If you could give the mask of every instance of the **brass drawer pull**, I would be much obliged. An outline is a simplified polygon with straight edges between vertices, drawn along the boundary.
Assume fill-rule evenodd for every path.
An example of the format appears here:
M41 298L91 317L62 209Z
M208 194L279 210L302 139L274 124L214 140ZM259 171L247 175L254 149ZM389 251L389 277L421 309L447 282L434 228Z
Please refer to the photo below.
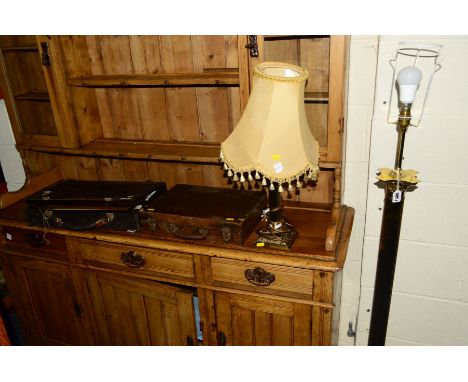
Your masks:
M253 269L247 269L245 272L245 278L252 284L258 286L268 286L272 284L275 280L275 275L272 273L268 272L262 268L261 267L257 267Z
M133 251L128 251L130 252L125 252L121 254L121 261L127 266L133 268L138 268L144 265L145 263L145 258L142 256L137 254Z

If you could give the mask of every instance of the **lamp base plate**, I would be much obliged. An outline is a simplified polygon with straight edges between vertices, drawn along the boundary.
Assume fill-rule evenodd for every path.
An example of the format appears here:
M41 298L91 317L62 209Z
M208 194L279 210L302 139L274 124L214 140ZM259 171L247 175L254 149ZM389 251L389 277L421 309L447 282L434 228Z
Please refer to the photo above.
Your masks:
M265 246L289 250L295 240L297 236L297 232L294 229L279 233L270 232L265 229L256 232L260 235L254 243L258 246L259 243L263 243Z

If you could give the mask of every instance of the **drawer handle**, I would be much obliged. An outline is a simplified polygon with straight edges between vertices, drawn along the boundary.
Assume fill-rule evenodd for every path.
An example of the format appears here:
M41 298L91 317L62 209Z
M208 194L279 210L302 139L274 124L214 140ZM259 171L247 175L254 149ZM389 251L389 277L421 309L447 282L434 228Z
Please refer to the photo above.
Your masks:
M138 268L144 265L145 263L145 258L142 256L137 254L133 251L128 251L130 252L125 252L121 254L121 261L127 266L133 268Z
M253 269L247 269L245 272L245 278L252 284L258 286L268 286L272 284L275 280L275 275L272 273L268 272L262 268L261 267L257 267Z

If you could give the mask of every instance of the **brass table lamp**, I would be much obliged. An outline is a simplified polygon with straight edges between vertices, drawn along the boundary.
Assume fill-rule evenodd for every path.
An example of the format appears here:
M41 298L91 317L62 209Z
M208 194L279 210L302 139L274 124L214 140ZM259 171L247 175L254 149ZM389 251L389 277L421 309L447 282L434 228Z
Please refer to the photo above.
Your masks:
M265 213L267 220L267 226L257 231L260 235L256 242L265 245L289 249L298 233L281 215L281 193L287 188L290 192L296 187L301 187L303 182L316 179L319 171L319 146L308 125L304 103L304 87L309 74L306 69L291 64L275 62L264 62L255 67L253 73L253 87L247 106L239 122L233 132L221 145L221 159L224 163L224 168L236 183L256 179L269 189L269 208Z

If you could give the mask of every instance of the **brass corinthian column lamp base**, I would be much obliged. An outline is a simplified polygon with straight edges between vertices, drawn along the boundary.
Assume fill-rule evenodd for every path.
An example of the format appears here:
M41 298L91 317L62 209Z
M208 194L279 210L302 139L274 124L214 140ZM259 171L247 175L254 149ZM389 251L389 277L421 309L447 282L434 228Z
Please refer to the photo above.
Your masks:
M288 250L292 245L297 236L297 232L293 226L288 221L282 217L281 194L276 190L269 190L269 210L265 214L264 219L266 222L266 226L260 228L256 231L259 236L255 243L258 244L263 243L268 246Z

